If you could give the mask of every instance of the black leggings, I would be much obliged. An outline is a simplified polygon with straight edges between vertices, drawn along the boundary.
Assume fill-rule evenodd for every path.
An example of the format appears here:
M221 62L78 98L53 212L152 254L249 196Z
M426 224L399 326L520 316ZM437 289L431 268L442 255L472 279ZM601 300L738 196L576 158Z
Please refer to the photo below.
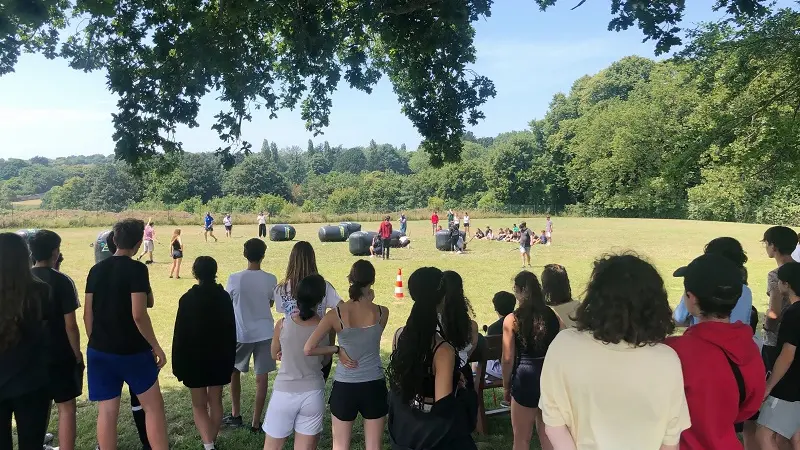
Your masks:
M50 409L51 398L47 389L42 389L19 396L0 401L0 450L12 450L12 431L11 427L12 415L15 419L19 450L41 450L43 445L43 439L46 432Z
M260 237L266 237L267 235L267 229L265 224L259 224L259 228L258 235Z
M384 238L383 240L382 238L383 244L383 257L389 260L390 246L391 239L388 239Z

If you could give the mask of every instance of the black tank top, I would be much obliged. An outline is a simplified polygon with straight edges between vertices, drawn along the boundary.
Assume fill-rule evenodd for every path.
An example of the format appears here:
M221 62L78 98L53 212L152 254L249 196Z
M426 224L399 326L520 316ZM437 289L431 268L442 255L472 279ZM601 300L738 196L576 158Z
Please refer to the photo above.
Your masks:
M528 339L529 345L525 346L516 332L515 335L515 343L518 350L517 352L520 357L535 358L544 358L548 348L560 330L560 324L558 316L552 309L548 307L544 314L545 333L541 341L533 343L533 336Z
M173 251L179 251L181 250L181 246L179 240L177 239L172 242L172 247Z

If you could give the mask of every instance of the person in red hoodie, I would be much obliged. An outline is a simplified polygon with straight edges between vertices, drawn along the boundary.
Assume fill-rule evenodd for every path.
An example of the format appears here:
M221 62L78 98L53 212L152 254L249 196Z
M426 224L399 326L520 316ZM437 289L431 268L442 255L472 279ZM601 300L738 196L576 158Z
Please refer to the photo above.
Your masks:
M748 324L730 323L730 315L742 293L742 271L725 257L714 254L705 254L675 272L675 276L684 278L686 305L690 313L699 321L681 336L668 338L665 343L674 349L681 361L684 380L684 387L692 423L691 427L681 434L680 450L729 450L742 448L733 426L748 419L758 411L764 398L765 388L765 368L758 349L752 338L752 330Z
M380 225L378 233L383 242L383 252L382 259L389 259L389 254L391 237L393 229L390 220L390 216L386 216L384 220Z
M437 213L437 211L434 211L431 217L431 221L433 232L434 236L438 230L439 217Z

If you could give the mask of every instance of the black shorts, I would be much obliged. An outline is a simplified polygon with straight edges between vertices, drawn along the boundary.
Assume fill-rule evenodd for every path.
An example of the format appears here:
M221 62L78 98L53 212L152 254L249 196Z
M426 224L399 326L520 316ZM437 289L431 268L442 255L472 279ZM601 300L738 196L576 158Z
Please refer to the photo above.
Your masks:
M205 228L205 231L208 232L213 232L213 226L209 226Z
M232 225L226 225L225 227L226 231L229 231L229 233L232 229Z
M172 258L175 259L179 259L183 258L183 252L179 250L174 250L172 253Z
M52 398L55 403L63 403L74 399L78 397L82 394L84 370L85 368L83 364L78 364L75 360L64 362L56 363L49 366L49 372L50 382L48 386Z
M388 391L385 379L359 383L349 383L334 381L329 400L331 414L341 421L354 421L359 414L365 419L369 420L382 418L388 414Z
M530 358L522 356L512 376L511 396L519 405L529 408L537 408L540 398L540 379L544 358Z

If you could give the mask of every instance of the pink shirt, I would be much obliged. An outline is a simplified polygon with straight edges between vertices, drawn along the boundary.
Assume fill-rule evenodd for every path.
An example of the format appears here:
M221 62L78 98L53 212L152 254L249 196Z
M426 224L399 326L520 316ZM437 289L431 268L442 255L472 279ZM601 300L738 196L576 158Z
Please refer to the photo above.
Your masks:
M144 240L153 240L154 234L154 228L149 225L145 227L144 232Z

